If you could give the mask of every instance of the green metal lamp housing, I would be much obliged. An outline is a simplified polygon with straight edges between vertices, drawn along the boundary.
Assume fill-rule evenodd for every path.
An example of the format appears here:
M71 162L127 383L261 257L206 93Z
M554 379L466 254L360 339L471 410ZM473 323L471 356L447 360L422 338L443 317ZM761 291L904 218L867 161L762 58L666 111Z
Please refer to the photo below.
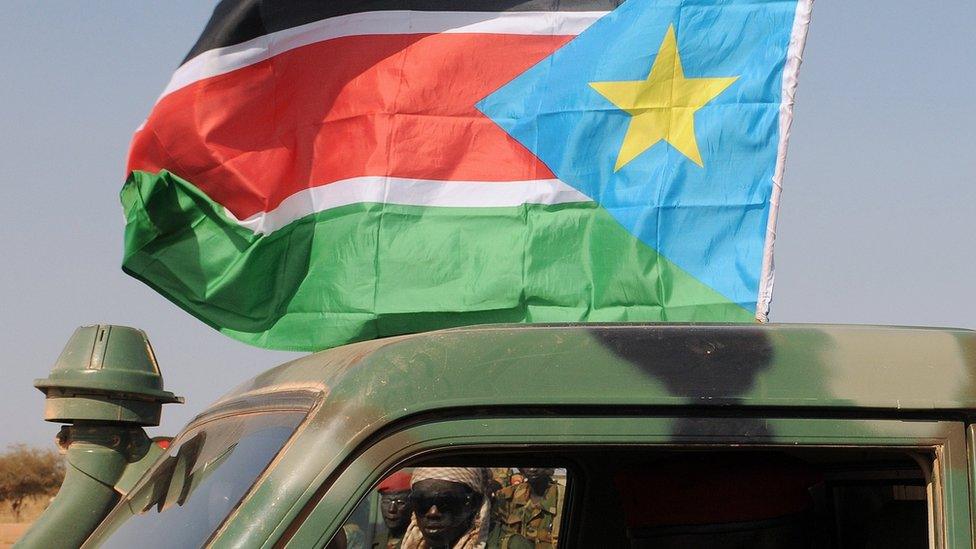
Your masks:
M131 327L110 325L80 326L69 340L47 378L35 380L34 386L46 394L45 420L62 423L73 423L77 421L111 422L143 426L159 425L162 403L182 403L183 399L163 389L163 381L152 349L145 332Z

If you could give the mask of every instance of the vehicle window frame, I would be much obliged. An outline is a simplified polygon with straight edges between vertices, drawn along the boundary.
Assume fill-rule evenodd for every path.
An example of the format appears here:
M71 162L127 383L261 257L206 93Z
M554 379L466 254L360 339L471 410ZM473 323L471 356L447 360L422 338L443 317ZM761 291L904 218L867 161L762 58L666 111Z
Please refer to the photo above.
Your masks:
M191 419L171 441L177 445L183 442L187 434L214 422L236 417L272 413L299 413L303 414L294 429L269 463L261 470L241 497L223 518L215 530L211 532L204 544L209 545L218 536L228 522L232 521L242 506L276 466L281 457L306 428L317 406L321 405L323 391L312 389L298 389L284 392L284 399L269 393L259 393L240 396L213 407ZM106 517L112 516L117 506L125 505L130 495L139 491L169 454L167 450L145 472L129 492L122 496ZM87 546L96 533L100 533L103 527L101 523L81 546Z
M384 437L346 462L327 488L317 487L321 498L308 504L290 524L282 524L268 541L276 547L325 547L362 499L387 474L410 463L435 457L468 454L475 451L503 452L514 457L529 444L535 449L550 447L615 446L669 448L720 448L732 445L754 449L812 447L878 448L930 453L929 487L930 501L930 548L972 547L973 536L966 427L962 422L933 420L788 418L694 417L625 417L518 417L453 419L414 425ZM572 525L563 524L562 530L569 548L573 547ZM574 504L573 493L567 493L565 520L569 518ZM766 426L765 434L755 433L756 419ZM680 434L672 432L678 421L682 426Z

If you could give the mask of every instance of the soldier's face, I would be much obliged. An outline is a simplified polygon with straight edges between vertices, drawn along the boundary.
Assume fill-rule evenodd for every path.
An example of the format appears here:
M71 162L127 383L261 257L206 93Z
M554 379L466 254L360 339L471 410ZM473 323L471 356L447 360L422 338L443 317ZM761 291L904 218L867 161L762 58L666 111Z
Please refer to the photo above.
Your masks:
M409 498L417 518L417 523L427 543L432 547L449 547L470 528L475 514L484 495L476 493L464 484L449 481L429 479L414 484Z
M408 497L410 493L409 491L382 492L380 500L382 516L388 529L393 530L403 530L409 523L412 510Z
M554 468L519 468L520 472L525 476L527 480L531 481L551 478L554 473Z

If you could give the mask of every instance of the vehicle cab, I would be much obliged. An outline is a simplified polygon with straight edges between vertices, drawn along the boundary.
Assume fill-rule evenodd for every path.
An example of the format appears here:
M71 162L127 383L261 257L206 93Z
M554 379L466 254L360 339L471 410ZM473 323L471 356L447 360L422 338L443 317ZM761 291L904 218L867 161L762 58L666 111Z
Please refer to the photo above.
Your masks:
M477 326L369 341L320 352L271 369L237 387L190 422L90 535L85 547L388 547L382 507L408 500L384 500L376 487L399 471L417 480L417 471L451 467L486 471L484 494L496 546L516 529L536 547L889 547L973 548L973 413L976 409L976 331L863 326L759 325L566 324ZM525 484L536 470L547 471L545 497L530 497ZM500 496L521 491L528 503L496 509Z

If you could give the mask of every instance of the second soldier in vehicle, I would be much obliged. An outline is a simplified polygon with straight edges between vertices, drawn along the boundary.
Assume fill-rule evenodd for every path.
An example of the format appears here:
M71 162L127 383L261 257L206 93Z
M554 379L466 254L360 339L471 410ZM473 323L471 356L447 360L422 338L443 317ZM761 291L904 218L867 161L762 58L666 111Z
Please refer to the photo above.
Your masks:
M558 514L561 487L553 478L554 468L519 468L520 472L525 476L525 482L505 487L496 492L493 509L493 518L500 526L503 535L520 535L534 542L536 549L552 549L556 546L558 534Z
M381 512L387 531L379 535L373 543L373 549L400 549L404 534L411 520L413 508L409 500L411 485L411 476L409 472L399 471L394 473L381 482L377 489L380 495Z

